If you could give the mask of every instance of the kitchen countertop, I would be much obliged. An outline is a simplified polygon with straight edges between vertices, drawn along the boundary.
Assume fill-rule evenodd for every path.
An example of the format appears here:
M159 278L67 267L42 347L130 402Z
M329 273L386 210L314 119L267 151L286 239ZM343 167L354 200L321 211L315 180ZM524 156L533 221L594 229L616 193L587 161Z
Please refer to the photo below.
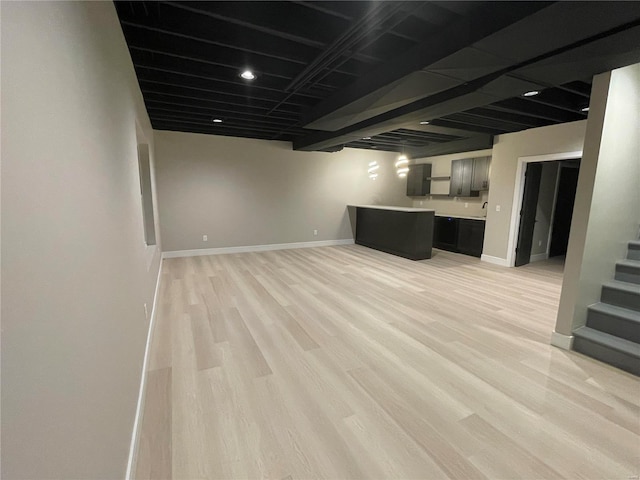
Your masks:
M406 212L436 212L432 209L419 208L405 207L395 206L373 205L347 205L351 207L364 208L374 209L387 210Z
M486 217L480 216L470 216L451 214L440 213L436 213L435 216L440 217L447 217L463 219L486 221Z

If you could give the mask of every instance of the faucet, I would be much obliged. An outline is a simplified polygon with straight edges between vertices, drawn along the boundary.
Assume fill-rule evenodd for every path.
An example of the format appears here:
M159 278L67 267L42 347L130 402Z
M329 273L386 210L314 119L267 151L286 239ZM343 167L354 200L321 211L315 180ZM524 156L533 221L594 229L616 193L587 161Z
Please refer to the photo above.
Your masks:
M487 203L489 202L485 201L482 206L482 207L480 208L485 209L485 207L489 204Z
M488 203L489 202L485 201L482 206L481 208L484 210L483 215L485 218L487 215L487 210L484 209L487 207Z

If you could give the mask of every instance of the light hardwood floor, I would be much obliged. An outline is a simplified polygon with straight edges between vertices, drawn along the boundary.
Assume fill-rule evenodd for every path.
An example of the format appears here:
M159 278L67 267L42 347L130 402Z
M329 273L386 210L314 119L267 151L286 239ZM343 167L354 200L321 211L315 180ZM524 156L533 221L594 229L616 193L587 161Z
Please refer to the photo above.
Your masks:
M415 262L357 245L164 260L157 320L150 355L150 369L135 478L215 479L300 478L349 479L476 479L556 478L629 479L640 474L640 385L638 378L580 355L550 347L562 279L561 264L546 262L517 269L498 268L470 257L437 251L433 259Z

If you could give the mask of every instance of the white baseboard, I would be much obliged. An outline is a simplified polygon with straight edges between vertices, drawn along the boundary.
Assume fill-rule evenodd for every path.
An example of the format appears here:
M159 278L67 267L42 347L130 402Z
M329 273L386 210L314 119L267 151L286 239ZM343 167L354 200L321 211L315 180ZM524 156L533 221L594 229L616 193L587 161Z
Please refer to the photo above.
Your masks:
M550 344L559 348L566 350L571 350L573 342L574 336L570 335L565 335L554 331L551 336Z
M507 259L502 258L483 254L481 256L481 261L501 266L508 267L510 266L507 260Z
M196 256L203 256L225 254L254 252L278 250L318 247L343 245L354 244L354 239L340 239L338 240L330 240L303 242L275 244L257 245L230 247L171 251L162 252L162 258L172 258Z
M147 371L150 347L152 339L158 301L158 295L162 271L162 259L160 259L160 263L153 300L153 304L150 318L145 349L144 354L139 393L130 446L129 454L126 473L126 480L132 479L134 462L137 454L144 404L145 399Z
M549 258L548 253L540 253L542 254L538 254L532 255L530 257L530 262L534 262L546 260Z

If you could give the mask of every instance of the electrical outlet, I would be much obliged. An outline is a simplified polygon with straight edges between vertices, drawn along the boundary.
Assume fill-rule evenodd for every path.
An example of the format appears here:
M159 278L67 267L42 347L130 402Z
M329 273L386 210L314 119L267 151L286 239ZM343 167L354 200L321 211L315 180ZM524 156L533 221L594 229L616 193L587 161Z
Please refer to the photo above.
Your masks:
M318 235L318 230L316 229L313 230L313 235L316 236Z
M144 307L145 317L147 319L149 318L148 311L147 303L144 303Z
M202 240L206 242L207 240L208 242L208 237L207 235L203 235Z
M468 204L469 206L468 202L465 202L464 207L467 208L468 208Z
M420 207L421 206L423 205L423 201L421 199L419 202Z
M500 205L496 205L496 212L500 212L501 211L501 207Z

